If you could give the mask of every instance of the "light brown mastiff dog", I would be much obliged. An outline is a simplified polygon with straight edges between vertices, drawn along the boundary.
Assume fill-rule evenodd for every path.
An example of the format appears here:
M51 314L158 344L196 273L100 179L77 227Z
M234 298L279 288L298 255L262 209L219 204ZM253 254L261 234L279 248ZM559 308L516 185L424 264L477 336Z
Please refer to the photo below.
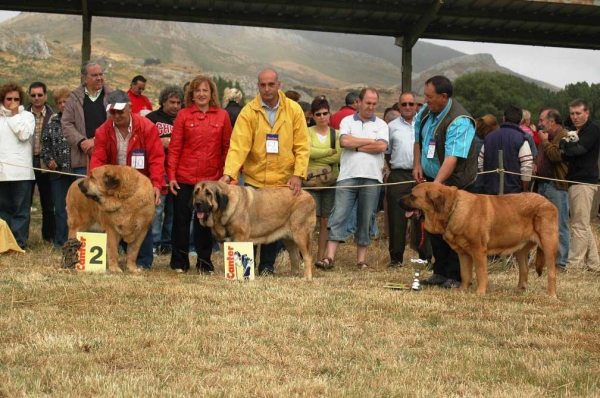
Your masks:
M138 171L128 166L106 165L92 170L89 177L76 180L69 188L66 199L69 233L69 239L76 238L76 233L80 231L89 231L96 222L107 234L108 269L112 272L122 272L118 265L118 245L121 240L127 243L127 269L132 272L137 272L136 259L141 245L153 221L155 208L153 188L149 179Z
M412 193L399 199L400 206L408 210L421 209L425 216L425 230L435 234L442 234L444 239L459 256L462 282L459 290L465 290L471 285L473 263L475 267L478 294L485 294L488 285L487 268L487 256L498 254L506 255L514 253L519 266L519 279L517 290L526 289L528 279L528 252L537 246L536 271L540 276L546 262L548 269L548 282L547 291L550 296L556 297L556 268L555 261L558 248L558 217L556 207L541 195L530 193L499 195L483 195L473 194L437 183L422 183L413 188Z
M201 225L211 228L217 239L221 242L228 238L235 242L252 242L256 244L266 244L282 239L290 257L292 274L299 275L300 251L305 265L305 278L312 278L312 246L316 216L316 205L311 195L304 191L298 196L294 196L292 191L286 187L256 189L212 181L205 181L197 184L194 189L192 201Z

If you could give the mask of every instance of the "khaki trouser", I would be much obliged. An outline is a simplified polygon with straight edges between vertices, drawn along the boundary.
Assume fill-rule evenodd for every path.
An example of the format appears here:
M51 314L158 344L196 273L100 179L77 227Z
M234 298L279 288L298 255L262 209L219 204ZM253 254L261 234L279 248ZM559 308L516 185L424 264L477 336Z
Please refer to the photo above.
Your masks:
M571 233L570 250L567 269L583 268L587 267L596 271L600 271L600 259L595 239L590 226L590 213L597 187L589 185L574 185L568 188L568 192L571 220Z

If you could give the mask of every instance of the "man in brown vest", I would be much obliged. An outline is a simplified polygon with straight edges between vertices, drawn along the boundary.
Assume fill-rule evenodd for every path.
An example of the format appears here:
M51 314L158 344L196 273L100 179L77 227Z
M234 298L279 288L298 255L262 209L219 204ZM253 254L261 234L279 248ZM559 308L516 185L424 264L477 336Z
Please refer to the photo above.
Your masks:
M477 156L474 139L475 131L475 122L471 116L456 100L452 99L453 87L449 79L443 76L434 76L426 81L424 91L426 104L418 114L415 125L414 165L413 176L419 184L425 180L465 189L473 185L477 172ZM461 279L460 274L460 265L457 253L444 241L442 235L430 234L432 250L435 261L433 265L433 276L421 282L426 285L438 285L444 288L459 288Z

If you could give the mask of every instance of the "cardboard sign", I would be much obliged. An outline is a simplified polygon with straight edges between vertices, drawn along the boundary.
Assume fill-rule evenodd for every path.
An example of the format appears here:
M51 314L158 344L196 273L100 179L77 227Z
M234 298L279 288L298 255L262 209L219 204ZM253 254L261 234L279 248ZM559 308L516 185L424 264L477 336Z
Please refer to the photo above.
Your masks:
M106 246L107 248L107 237L106 233L100 233L78 232L76 236L78 240L82 243L79 249L79 262L76 268L78 271L95 272L105 272L107 267Z
M239 280L237 281L251 280L255 280L254 267L254 257L253 244L250 242L223 242L224 254L224 260L225 278L231 280Z

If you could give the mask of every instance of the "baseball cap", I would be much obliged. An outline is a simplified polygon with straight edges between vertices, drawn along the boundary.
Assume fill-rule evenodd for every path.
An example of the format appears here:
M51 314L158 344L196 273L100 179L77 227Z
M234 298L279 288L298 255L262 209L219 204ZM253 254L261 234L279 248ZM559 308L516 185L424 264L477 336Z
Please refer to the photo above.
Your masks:
M124 91L120 90L116 90L108 94L108 103L106 111L115 110L123 110L127 104L127 103L131 102L129 97Z

